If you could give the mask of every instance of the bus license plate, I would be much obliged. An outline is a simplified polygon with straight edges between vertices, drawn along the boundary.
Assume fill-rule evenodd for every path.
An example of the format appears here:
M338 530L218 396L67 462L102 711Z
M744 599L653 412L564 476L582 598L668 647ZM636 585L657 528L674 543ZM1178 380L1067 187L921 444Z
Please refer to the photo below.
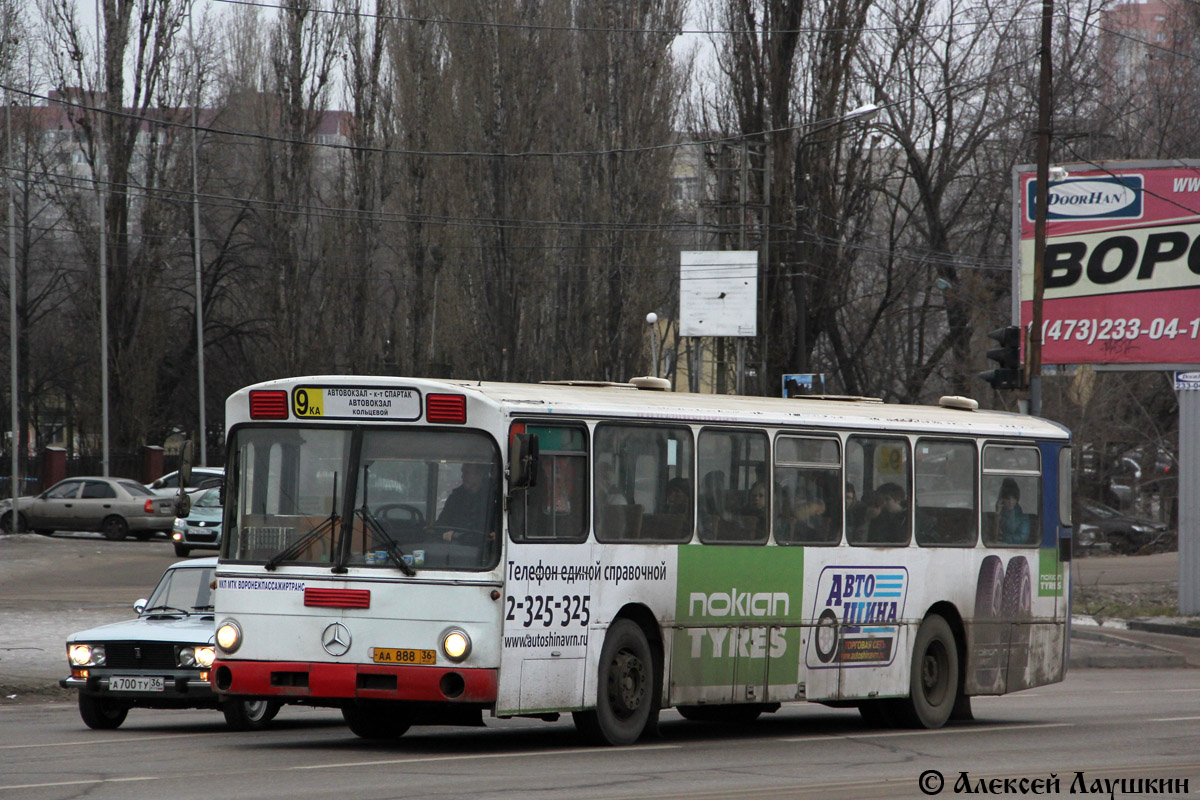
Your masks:
M431 665L436 663L436 654L434 650L383 648L372 648L372 658L375 663L390 664L408 664Z
M165 688L164 677L131 676L112 676L109 682L110 691L162 692Z

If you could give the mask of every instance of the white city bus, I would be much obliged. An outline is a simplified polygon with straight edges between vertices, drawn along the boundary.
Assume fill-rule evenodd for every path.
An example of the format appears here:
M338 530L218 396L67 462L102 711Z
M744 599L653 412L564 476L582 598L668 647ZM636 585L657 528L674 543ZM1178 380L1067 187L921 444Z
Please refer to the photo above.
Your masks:
M513 384L319 375L248 386L228 398L224 537L217 576L218 659L211 673L219 693L340 708L353 733L366 738L397 737L416 724L480 724L483 715L552 718L569 711L585 739L627 745L656 727L660 709L674 707L687 719L746 722L795 700L858 708L869 723L934 727L970 714L969 696L999 694L1062 680L1067 662L1070 540L1070 433L1040 418L978 410L973 400L948 396L936 407L890 405L866 398L783 399L672 393L656 378L628 384Z

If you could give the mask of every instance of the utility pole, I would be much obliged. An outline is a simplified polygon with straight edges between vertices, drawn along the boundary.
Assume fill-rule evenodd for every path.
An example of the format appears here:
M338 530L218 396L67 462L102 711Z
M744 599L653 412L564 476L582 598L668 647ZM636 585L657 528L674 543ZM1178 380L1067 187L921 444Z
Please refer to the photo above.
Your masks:
M1034 277L1031 323L1027 340L1027 357L1030 391L1029 413L1034 416L1041 413L1042 318L1044 291L1044 258L1048 210L1049 156L1051 133L1051 99L1052 65L1051 50L1053 11L1053 0L1042 0L1040 71L1038 93L1038 121L1036 151L1036 194L1035 198Z

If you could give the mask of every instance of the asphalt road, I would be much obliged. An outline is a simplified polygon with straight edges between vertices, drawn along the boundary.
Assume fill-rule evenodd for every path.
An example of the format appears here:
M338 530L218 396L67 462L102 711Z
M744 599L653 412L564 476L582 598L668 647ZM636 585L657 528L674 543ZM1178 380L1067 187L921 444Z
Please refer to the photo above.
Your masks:
M133 711L124 726L112 732L85 729L70 703L40 703L0 707L0 796L8 800L55 800L85 796L91 800L209 800L213 795L294 800L338 798L519 798L523 800L661 798L909 798L967 796L954 788L965 772L976 795L983 780L993 793L1024 797L1019 781L1058 781L1056 792L1045 782L1038 794L1111 796L1103 781L1186 778L1189 791L1156 792L1163 797L1200 795L1200 760L1194 744L1200 735L1200 670L1085 670L1070 674L1066 682L1011 695L975 700L976 720L933 731L867 729L855 712L812 705L793 706L744 728L686 722L666 711L660 737L628 748L584 748L569 721L488 720L485 728L416 728L399 740L377 744L355 738L329 710L284 709L271 730L254 733L229 733L217 712ZM1116 797L1135 797L1135 791L1115 791ZM1015 788L1003 792L1005 778Z
M349 797L691 798L926 797L916 782L929 770L938 770L946 782L939 796L959 796L953 785L965 771L972 779L1060 780L1059 794L1068 795L1078 770L1092 788L1094 779L1188 778L1193 793L1200 794L1200 759L1193 745L1200 733L1200 669L1073 669L1064 683L999 698L976 698L976 720L937 731L866 730L855 712L808 705L789 707L743 729L684 722L672 711L664 712L661 738L619 750L581 747L568 717L556 723L487 719L485 729L417 728L399 740L380 745L350 735L336 710L284 708L271 731L231 734L218 711L135 711L117 731L91 731L80 721L72 694L55 685L65 668L63 641L74 630L130 617L132 602L147 595L164 568L178 559L167 541L113 543L87 533L49 538L29 534L0 538L0 798L204 798L219 790L243 797L325 800L330 795ZM1077 578L1101 582L1172 583L1178 578L1173 554L1095 558L1076 561Z

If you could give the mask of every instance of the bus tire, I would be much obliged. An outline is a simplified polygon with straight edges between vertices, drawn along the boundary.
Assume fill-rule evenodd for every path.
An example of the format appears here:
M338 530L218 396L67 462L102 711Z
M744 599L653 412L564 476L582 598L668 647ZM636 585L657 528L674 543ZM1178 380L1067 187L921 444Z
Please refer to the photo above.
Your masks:
M573 713L574 724L582 736L592 744L622 746L633 744L653 726L655 698L660 696L657 688L658 672L650 645L642 628L631 619L619 618L610 626L600 655L596 709Z
M361 705L351 703L342 707L343 718L352 733L361 738L374 740L400 738L411 726L411 718L408 712L394 705L385 703L369 703Z
M253 731L266 729L278 712L282 704L278 701L273 701L264 699L254 700L239 700L235 699L224 702L221 707L227 726L233 731Z
M109 698L88 694L81 692L78 699L79 712L82 720L90 728L100 730L109 730L118 728L126 719L128 712L128 707L120 704Z
M942 727L948 720L956 705L959 688L959 658L954 634L944 618L936 614L929 614L918 628L912 652L910 683L910 696L902 707L904 722L913 727L934 729Z

